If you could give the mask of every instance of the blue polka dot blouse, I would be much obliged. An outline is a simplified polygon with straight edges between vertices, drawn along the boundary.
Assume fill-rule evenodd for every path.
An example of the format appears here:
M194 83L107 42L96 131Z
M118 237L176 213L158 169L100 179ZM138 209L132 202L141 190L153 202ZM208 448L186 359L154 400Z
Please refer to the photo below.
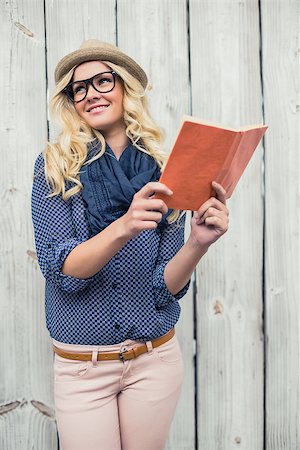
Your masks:
M85 214L86 206L80 192L72 196L68 201L64 201L60 195L50 198L45 198L51 191L44 174L44 159L41 152L35 162L31 201L32 216L36 249L39 266L45 279L45 298L46 324L51 337L59 341L72 344L99 345L115 344L130 339L146 341L163 335L175 325L179 318L180 308L178 301L187 292L190 282L175 296L168 291L164 281L164 269L169 260L176 254L184 242L184 226L185 216L159 231L155 230L144 231L129 241L98 273L87 279L79 279L62 273L61 268L67 255L78 245L91 237Z

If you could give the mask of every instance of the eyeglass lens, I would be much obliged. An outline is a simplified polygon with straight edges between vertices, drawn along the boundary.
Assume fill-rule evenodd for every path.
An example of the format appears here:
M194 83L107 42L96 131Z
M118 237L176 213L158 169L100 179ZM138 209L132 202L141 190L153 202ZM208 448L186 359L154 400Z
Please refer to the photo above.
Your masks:
M114 88L115 82L113 73L109 72L104 72L106 73L101 73L96 75L89 80L75 82L71 83L69 91L72 100L76 102L83 100L87 94L88 88L91 83L95 90L101 93L105 93L110 91Z

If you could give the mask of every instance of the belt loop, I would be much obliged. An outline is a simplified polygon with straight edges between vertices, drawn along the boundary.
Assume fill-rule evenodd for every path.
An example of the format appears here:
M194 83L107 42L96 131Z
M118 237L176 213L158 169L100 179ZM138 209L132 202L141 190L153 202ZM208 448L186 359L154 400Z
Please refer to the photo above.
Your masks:
M98 350L96 349L95 348L92 352L92 363L93 367L97 367L98 363L97 357L98 353Z
M151 339L150 341L147 341L146 344L148 353L151 353L153 351L153 347Z

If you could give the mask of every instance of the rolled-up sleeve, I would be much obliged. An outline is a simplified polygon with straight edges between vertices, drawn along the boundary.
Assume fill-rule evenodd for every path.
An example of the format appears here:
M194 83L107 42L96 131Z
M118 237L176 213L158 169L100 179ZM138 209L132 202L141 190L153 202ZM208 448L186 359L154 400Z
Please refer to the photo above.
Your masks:
M35 161L34 170L34 176L31 197L31 209L34 232L35 244L39 266L43 275L47 281L57 284L63 291L72 292L80 291L86 288L94 278L82 279L63 274L61 270L64 261L68 255L74 248L85 240L77 236L73 222L71 205L71 201L64 201L60 194L50 198L46 197L51 191L50 187L46 181L44 169L44 159L41 152Z
M190 285L190 279L186 284L175 296L167 288L164 278L164 271L167 264L176 254L183 245L184 243L184 235L185 213L180 219L166 227L161 233L158 255L153 274L153 284L155 299L155 305L157 308L161 308L172 302L177 301L185 295Z

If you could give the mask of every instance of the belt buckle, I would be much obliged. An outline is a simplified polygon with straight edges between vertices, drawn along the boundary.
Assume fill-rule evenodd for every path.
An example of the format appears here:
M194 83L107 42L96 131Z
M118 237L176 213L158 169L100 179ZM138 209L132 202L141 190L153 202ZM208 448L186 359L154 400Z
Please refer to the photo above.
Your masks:
M124 354L128 352L128 348L125 346L121 348L119 353L119 357L120 361L124 362L125 361L127 360L124 358Z

